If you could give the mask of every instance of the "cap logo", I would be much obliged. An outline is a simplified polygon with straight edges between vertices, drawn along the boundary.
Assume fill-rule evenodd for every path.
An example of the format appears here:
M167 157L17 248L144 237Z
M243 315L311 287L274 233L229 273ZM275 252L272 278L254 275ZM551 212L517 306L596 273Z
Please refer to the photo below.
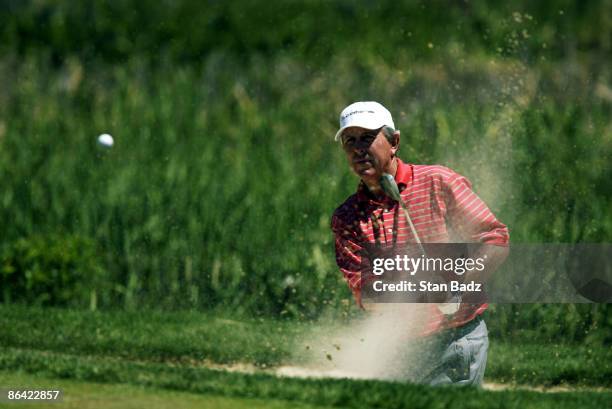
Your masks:
M368 113L375 114L375 111L369 110L360 110L356 111L353 111L348 113L343 116L342 117L343 120L350 116L354 115L355 114L364 113Z

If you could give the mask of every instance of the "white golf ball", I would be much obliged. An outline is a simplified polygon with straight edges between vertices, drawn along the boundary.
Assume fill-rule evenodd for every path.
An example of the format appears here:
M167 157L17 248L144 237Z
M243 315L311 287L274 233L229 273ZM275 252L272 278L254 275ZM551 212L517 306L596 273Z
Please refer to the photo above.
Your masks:
M112 147L114 143L114 139L113 138L110 134L105 133L98 136L98 144L103 147L108 148Z

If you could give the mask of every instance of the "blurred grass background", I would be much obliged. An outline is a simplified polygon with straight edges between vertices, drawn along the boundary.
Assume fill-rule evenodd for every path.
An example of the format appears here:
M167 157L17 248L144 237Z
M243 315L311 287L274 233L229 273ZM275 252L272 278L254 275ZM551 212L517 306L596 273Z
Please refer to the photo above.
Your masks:
M378 100L390 109L402 134L401 158L416 163L441 163L466 175L500 219L509 225L513 242L609 242L612 236L612 203L610 199L612 136L611 105L612 1L517 1L505 5L487 1L421 2L233 2L160 1L151 4L135 1L5 1L0 2L0 172L3 182L0 198L0 298L1 302L91 308L225 309L236 314L315 318L328 308L345 311L352 300L335 265L329 221L334 208L353 192L357 183L333 139L339 111L353 100ZM502 337L518 330L566 340L611 342L612 312L607 305L495 306L492 333ZM96 147L96 136L105 131L115 136L116 147L106 151Z

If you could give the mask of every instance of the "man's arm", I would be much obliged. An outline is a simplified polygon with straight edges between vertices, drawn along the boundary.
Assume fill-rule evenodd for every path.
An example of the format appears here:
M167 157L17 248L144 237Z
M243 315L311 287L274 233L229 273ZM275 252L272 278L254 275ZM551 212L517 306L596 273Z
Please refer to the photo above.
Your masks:
M465 274L465 281L486 282L492 273L501 265L508 255L509 234L507 226L499 221L484 202L473 192L470 182L464 177L456 173L449 178L445 189L447 209L447 219L451 226L461 237L466 243L483 243L470 258L476 259L483 258L485 268L481 271L474 270Z
M332 218L331 227L335 237L336 262L348 285L358 306L363 308L361 297L361 273L363 266L363 247L358 243L355 233L335 214Z

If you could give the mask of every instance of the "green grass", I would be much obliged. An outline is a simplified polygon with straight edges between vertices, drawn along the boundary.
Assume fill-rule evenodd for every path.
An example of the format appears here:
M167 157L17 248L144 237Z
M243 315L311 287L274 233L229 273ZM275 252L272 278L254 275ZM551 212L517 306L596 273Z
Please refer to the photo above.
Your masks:
M214 363L243 363L266 367L284 364L299 364L301 358L293 353L303 347L303 338L315 329L328 327L330 322L306 323L266 319L254 320L237 320L221 315L199 313L123 312L109 313L52 309L0 307L0 344L7 348L71 354L75 356L108 358L184 365ZM577 343L559 344L536 341L528 336L523 339L514 337L512 344L502 338L492 337L486 376L486 380L531 385L574 385L612 387L612 353L609 347L592 343ZM347 324L340 319L338 324ZM489 321L494 321L494 314Z
M14 372L0 371L0 383L4 388L8 387L38 389L60 389L63 393L63 398L61 402L53 403L51 407L59 409L139 409L143 408L158 409L171 407L177 409L205 408L210 409L269 409L295 408L300 409L314 409L322 407L295 402L241 398L232 398L195 393L184 392L129 384L109 384L70 380L58 378L42 377L21 372ZM31 403L22 402L18 404L12 403L0 403L0 408L12 409L16 407L36 409L48 406L40 402Z
M407 408L444 408L451 404L455 408L491 407L498 408L599 408L608 406L612 399L611 392L581 392L543 393L521 391L487 392L470 388L436 388L414 385L375 381L329 380L279 378L263 374L251 375L191 367L150 363L136 363L123 360L96 358L5 348L0 353L0 367L6 370L19 370L51 377L70 378L87 381L131 384L231 397L282 400L328 406L360 408L364 407Z
M491 341L487 365L486 378L497 382L530 385L586 385L612 388L612 352L608 346L591 346L587 344L562 345L551 343L532 343L527 340L510 344L493 338Z
M108 313L53 309L1 307L0 326L6 330L0 331L0 344L4 345L87 355L106 355L129 359L140 359L156 361L171 360L208 360L219 363L227 363L239 361L261 364L274 364L289 356L291 349L291 344L303 325L267 319L255 320L235 320L222 316L198 313L112 312Z
M350 313L351 296L336 266L329 223L332 212L357 186L340 148L332 140L340 110L353 100L378 99L390 109L402 134L400 158L413 163L440 163L468 176L475 190L510 229L512 242L610 242L612 238L612 204L609 193L612 176L612 116L610 70L610 0L592 1L443 2L328 2L317 0L287 4L241 1L201 5L195 0L160 2L144 7L138 0L88 1L77 6L42 0L10 3L0 9L0 216L4 222L0 242L0 302L96 309L226 310L237 316L317 318L330 309ZM498 308L492 334L511 343L530 330L536 341L611 344L612 307L602 306L522 306ZM190 355L189 343L167 334L174 346L148 341L164 356ZM239 356L241 346L230 341L222 352L207 344L203 354L227 361ZM95 139L102 131L115 135L116 147L106 151L96 148ZM250 352L255 362L279 361L284 353ZM110 351L118 340L100 335L100 345ZM120 340L132 356L139 354L127 338ZM207 330L195 329L189 340L208 336Z
M0 195L0 218L7 221L0 244L3 249L0 299L50 305L135 309L146 305L171 309L224 307L256 314L316 317L330 305L338 305L350 295L336 267L329 221L333 210L356 188L357 178L351 174L341 149L333 141L338 112L353 99L378 99L390 108L402 133L401 158L413 163L440 163L465 174L499 218L510 226L513 242L606 242L612 237L612 208L607 196L611 172L610 103L595 90L608 86L605 77L597 72L599 65L569 59L551 63L528 64L518 56L442 55L434 62L412 60L398 44L398 63L365 58L357 63L351 55L333 55L326 65L311 67L283 53L267 58L253 52L249 64L225 53L211 54L199 66L163 60L153 66L136 57L118 66L72 59L55 68L40 54L16 60L0 58L0 72L5 73L0 108L0 170L5 184ZM104 131L115 135L116 147L104 153L95 147L96 136ZM90 244L88 251L65 254L51 249L72 248L69 244L83 239ZM79 279L67 286L55 277L63 274ZM602 77L595 85L587 79Z
M468 176L480 196L510 228L512 242L610 242L612 238L612 203L609 199L612 145L610 62L610 1L520 1L504 6L482 0L441 5L391 1L372 3L306 1L279 6L275 3L221 2L204 7L192 0L143 6L140 1L122 0L111 3L92 1L68 7L53 1L13 2L0 10L0 212L0 302L104 310L97 312L0 306L0 368L46 374L53 377L136 385L226 396L356 407L610 407L610 393L533 394L528 392L434 391L424 387L343 381L279 380L263 375L225 374L186 365L200 361L274 366L291 360L296 341L314 324L277 318L318 319L330 311L341 321L355 314L349 293L335 264L329 221L334 208L353 192L357 183L337 145L332 142L340 110L353 100L378 99L390 109L402 134L400 158L413 163L440 163ZM611 386L612 307L608 305L530 305L494 306L490 312L491 347L487 377L496 381L544 385ZM95 147L95 138L104 131L115 135L116 147L105 152ZM199 310L203 313L151 313L150 308L165 311Z

